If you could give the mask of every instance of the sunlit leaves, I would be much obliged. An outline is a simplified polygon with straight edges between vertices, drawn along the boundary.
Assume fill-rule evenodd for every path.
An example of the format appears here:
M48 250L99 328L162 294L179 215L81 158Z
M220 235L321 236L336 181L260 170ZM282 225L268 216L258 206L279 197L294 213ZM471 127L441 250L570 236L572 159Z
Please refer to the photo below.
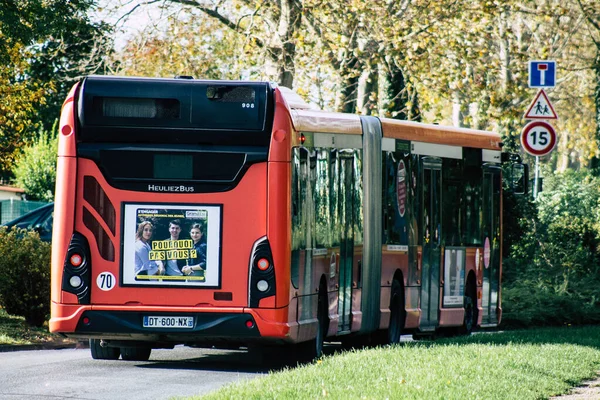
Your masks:
M44 104L47 92L52 88L50 83L46 84L24 78L28 66L25 60L28 54L23 45L16 44L7 49L6 55L8 63L0 66L0 115L0 172L7 169L12 162L16 154L16 150L22 145L27 133L35 129L39 123L36 117L36 110Z
M29 200L53 201L56 178L56 155L58 147L57 130L52 133L40 130L39 135L32 144L24 148L21 155L13 166L13 172L15 176L15 182L20 188L24 189L26 195Z
M94 0L65 1L61 0L29 1L18 1L0 0L0 175L7 177L16 150L27 144L40 126L45 125L48 129L59 116L60 107L74 80L89 72L98 72L105 55L110 51L109 47L100 48L102 44L107 44L104 34L108 28L103 24L92 24L87 13L94 7Z
M199 13L188 10L183 10L175 16L170 17L164 22L164 31L156 31L150 27L128 41L124 49L116 55L118 73L124 75L171 77L178 75L189 75L202 79L260 79L264 77L256 66L259 59L255 40L238 35L221 24Z

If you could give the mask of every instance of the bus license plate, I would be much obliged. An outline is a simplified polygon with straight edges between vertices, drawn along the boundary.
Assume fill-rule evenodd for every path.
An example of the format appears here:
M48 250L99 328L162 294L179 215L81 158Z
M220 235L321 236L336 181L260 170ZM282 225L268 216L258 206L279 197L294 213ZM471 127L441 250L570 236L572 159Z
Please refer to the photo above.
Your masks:
M143 327L146 328L193 328L194 324L194 319L190 316L144 316L143 321Z

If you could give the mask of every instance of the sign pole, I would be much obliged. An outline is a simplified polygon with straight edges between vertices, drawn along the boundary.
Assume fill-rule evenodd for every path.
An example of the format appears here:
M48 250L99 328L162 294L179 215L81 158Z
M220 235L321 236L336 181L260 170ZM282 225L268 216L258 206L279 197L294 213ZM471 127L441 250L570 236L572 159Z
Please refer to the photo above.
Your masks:
M554 148L557 142L556 134L553 127L548 123L544 121L533 121L526 125L521 134L521 144L524 150L531 155L536 157L533 196L534 200L536 199L538 192L539 170L539 157L550 153Z
M536 156L535 159L536 159L535 166L535 175L534 182L533 195L533 199L535 200L537 196L538 187L539 171L539 156Z
M531 60L529 63L529 87L541 89L525 113L524 118L536 120L559 119L543 88L552 88L556 86L556 61L552 60ZM538 194L539 174L539 157L547 154L551 152L557 143L556 133L553 128L548 122L542 121L535 121L527 124L521 134L521 143L524 150L531 155L535 157L535 173L533 193L533 199L535 200Z

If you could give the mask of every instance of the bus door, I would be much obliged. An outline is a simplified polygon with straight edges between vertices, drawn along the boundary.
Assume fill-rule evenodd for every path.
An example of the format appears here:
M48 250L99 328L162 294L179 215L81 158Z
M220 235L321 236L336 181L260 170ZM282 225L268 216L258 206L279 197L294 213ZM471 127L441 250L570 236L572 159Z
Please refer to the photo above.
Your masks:
M338 275L339 282L338 293L338 309L339 319L338 332L350 332L351 324L352 298L352 273L354 249L354 237L353 233L354 217L354 194L355 190L354 157L354 152L351 150L340 150L338 159L340 176L339 185L339 204L337 209L340 232L339 272Z
M500 252L501 228L500 224L501 196L501 169L497 166L489 165L485 165L483 173L483 282L482 306L483 310L482 324L497 324L498 320L497 311L499 299L500 273Z
M421 313L420 330L425 331L435 330L438 322L438 316L440 285L440 268L442 227L441 222L441 160L437 159L425 158L422 163L423 171L422 224L423 228L422 247L422 274L421 297Z

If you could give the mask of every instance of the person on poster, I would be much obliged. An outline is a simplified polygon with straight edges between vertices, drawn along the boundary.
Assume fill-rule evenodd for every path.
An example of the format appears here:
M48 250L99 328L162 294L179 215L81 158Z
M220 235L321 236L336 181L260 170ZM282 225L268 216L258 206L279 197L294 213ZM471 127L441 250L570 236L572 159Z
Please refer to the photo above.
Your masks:
M166 275L171 276L183 276L182 267L186 265L186 259L167 259L166 264ZM169 222L169 228L170 238L166 240L178 241L181 231L181 225L180 221L176 219Z
M151 250L150 241L152 237L154 228L151 222L147 221L144 221L139 224L136 232L135 251L135 256L134 271L136 276L143 275L160 275L164 273L164 269L162 263L159 261L154 261L149 259L149 254Z
M206 256L207 244L203 232L204 228L203 224L196 223L192 225L190 232L190 236L193 241L193 248L196 252L196 257L187 259L187 265L181 269L184 275L200 276L204 276L204 272L206 269Z

